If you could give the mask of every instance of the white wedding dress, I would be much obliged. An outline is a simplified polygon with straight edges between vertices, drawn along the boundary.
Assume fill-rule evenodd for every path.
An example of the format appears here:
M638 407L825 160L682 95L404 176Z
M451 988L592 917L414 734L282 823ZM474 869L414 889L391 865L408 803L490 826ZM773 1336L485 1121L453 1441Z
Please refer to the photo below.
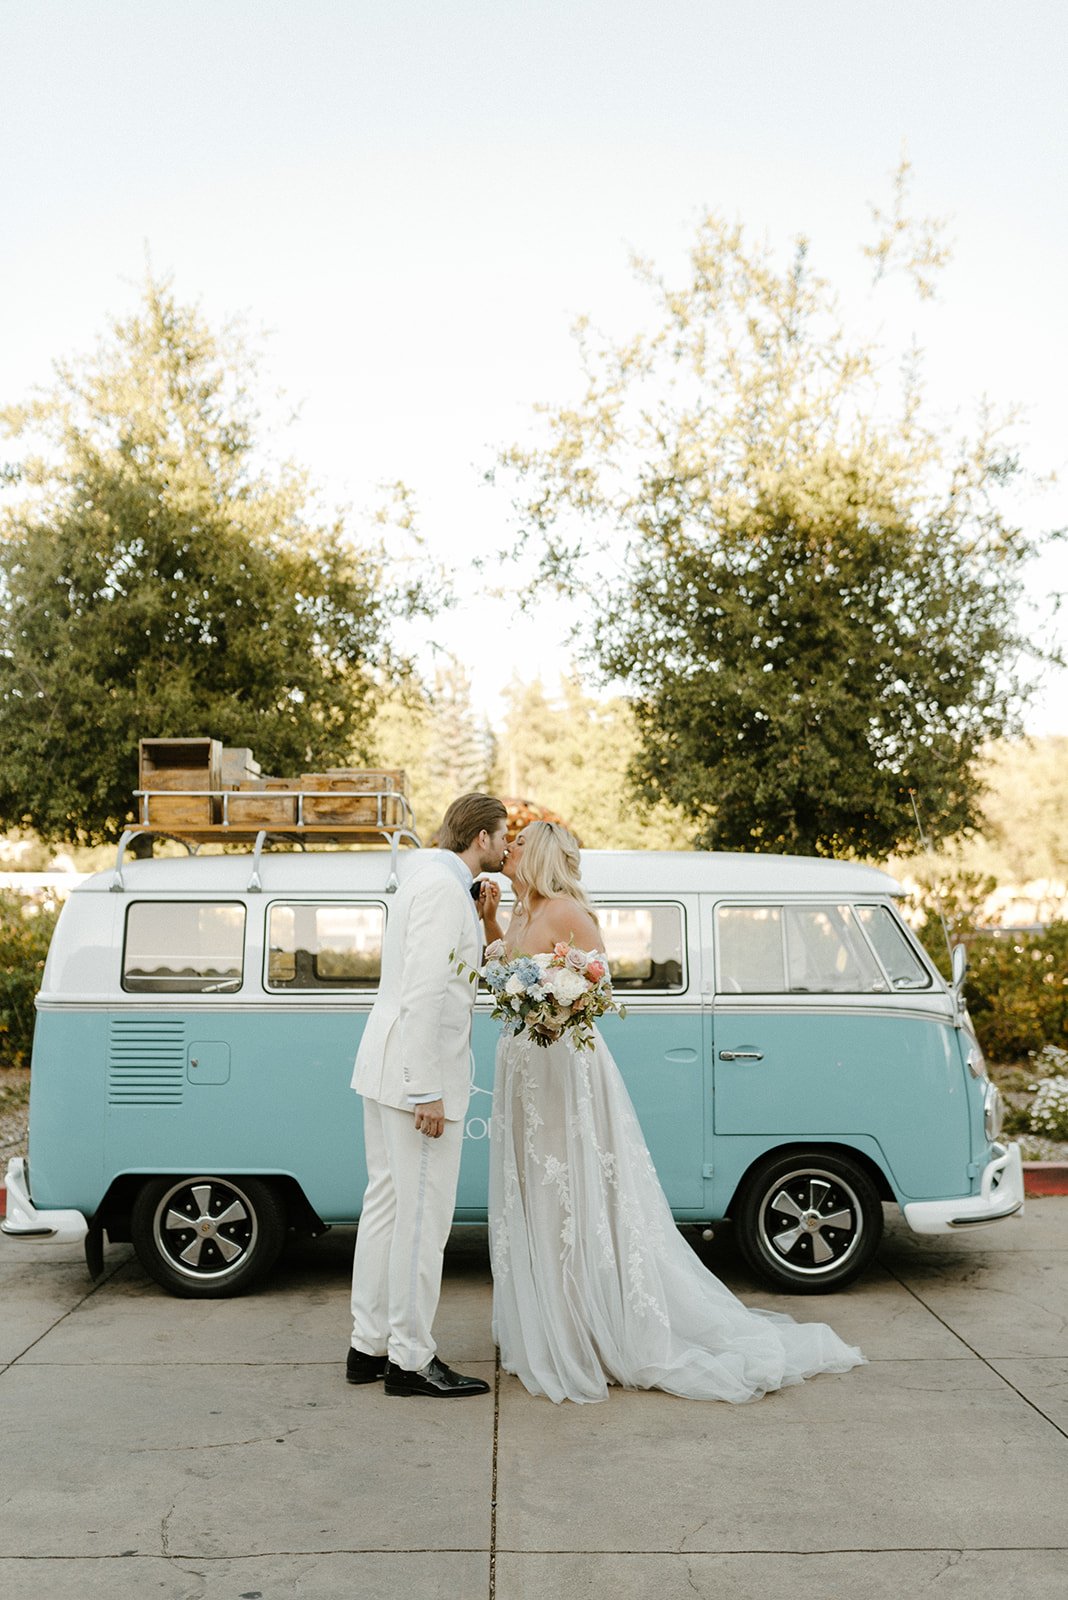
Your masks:
M798 1323L783 1314L748 1309L703 1266L676 1228L620 1072L598 1032L594 1050L576 1053L565 1042L539 1048L526 1034L502 1036L498 1049L491 1137L489 1216L494 1291L493 1326L503 1365L533 1394L582 1402L605 1400L609 1384L641 1388L657 1387L684 1397L745 1402L822 1372L845 1372L866 1359L824 1324Z

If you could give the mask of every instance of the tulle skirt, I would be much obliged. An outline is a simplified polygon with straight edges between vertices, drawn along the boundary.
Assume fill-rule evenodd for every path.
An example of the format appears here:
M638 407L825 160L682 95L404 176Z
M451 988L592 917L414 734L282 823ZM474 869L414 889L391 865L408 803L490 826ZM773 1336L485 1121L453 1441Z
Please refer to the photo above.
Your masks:
M620 1073L599 1032L592 1052L574 1052L564 1043L538 1048L527 1037L503 1037L498 1048L491 1137L490 1244L494 1281L493 1326L504 1369L518 1376L532 1394L583 1402L604 1400L610 1385L660 1389L689 1398L747 1402L822 1372L846 1372L866 1359L824 1324L800 1323L779 1313L749 1309L704 1267L676 1228Z

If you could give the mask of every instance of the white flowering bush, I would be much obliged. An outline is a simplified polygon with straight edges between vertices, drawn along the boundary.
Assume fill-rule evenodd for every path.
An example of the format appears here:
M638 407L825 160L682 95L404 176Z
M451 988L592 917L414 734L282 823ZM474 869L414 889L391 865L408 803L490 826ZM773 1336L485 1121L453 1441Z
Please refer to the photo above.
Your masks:
M1040 1050L1030 1052L1030 1073L1038 1079L1045 1079L1068 1076L1068 1050L1052 1043L1047 1043Z
M1038 1084L1030 1112L1031 1125L1035 1133L1059 1140L1068 1140L1068 1076L1057 1076L1043 1080Z

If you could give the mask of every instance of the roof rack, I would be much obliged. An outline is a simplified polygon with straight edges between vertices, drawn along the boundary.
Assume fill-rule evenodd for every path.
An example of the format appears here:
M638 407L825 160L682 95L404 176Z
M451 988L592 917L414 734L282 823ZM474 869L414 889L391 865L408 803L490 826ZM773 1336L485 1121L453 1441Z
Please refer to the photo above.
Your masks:
M334 784L329 789L309 786L274 787L267 793L227 789L135 790L140 822L126 829L120 838L111 888L114 893L124 891L123 869L126 852L135 838L167 838L184 844L189 854L197 854L203 843L253 843L253 864L248 886L249 893L262 891L260 868L266 840L283 841L305 849L309 840L328 843L390 846L390 869L385 892L393 893L398 886L397 864L400 844L420 849L421 845L408 797L394 789L368 790ZM183 821L181 801L191 801L189 822ZM165 801L167 821L162 820L160 800ZM202 821L205 814L219 820Z

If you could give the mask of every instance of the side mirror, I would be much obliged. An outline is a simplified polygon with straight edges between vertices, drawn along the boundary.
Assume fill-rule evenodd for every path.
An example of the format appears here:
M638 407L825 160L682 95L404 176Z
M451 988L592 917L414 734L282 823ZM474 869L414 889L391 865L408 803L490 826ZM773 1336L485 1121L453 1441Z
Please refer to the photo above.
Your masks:
M952 988L958 994L962 989L968 966L968 955L966 945L959 943L953 946L951 954Z

